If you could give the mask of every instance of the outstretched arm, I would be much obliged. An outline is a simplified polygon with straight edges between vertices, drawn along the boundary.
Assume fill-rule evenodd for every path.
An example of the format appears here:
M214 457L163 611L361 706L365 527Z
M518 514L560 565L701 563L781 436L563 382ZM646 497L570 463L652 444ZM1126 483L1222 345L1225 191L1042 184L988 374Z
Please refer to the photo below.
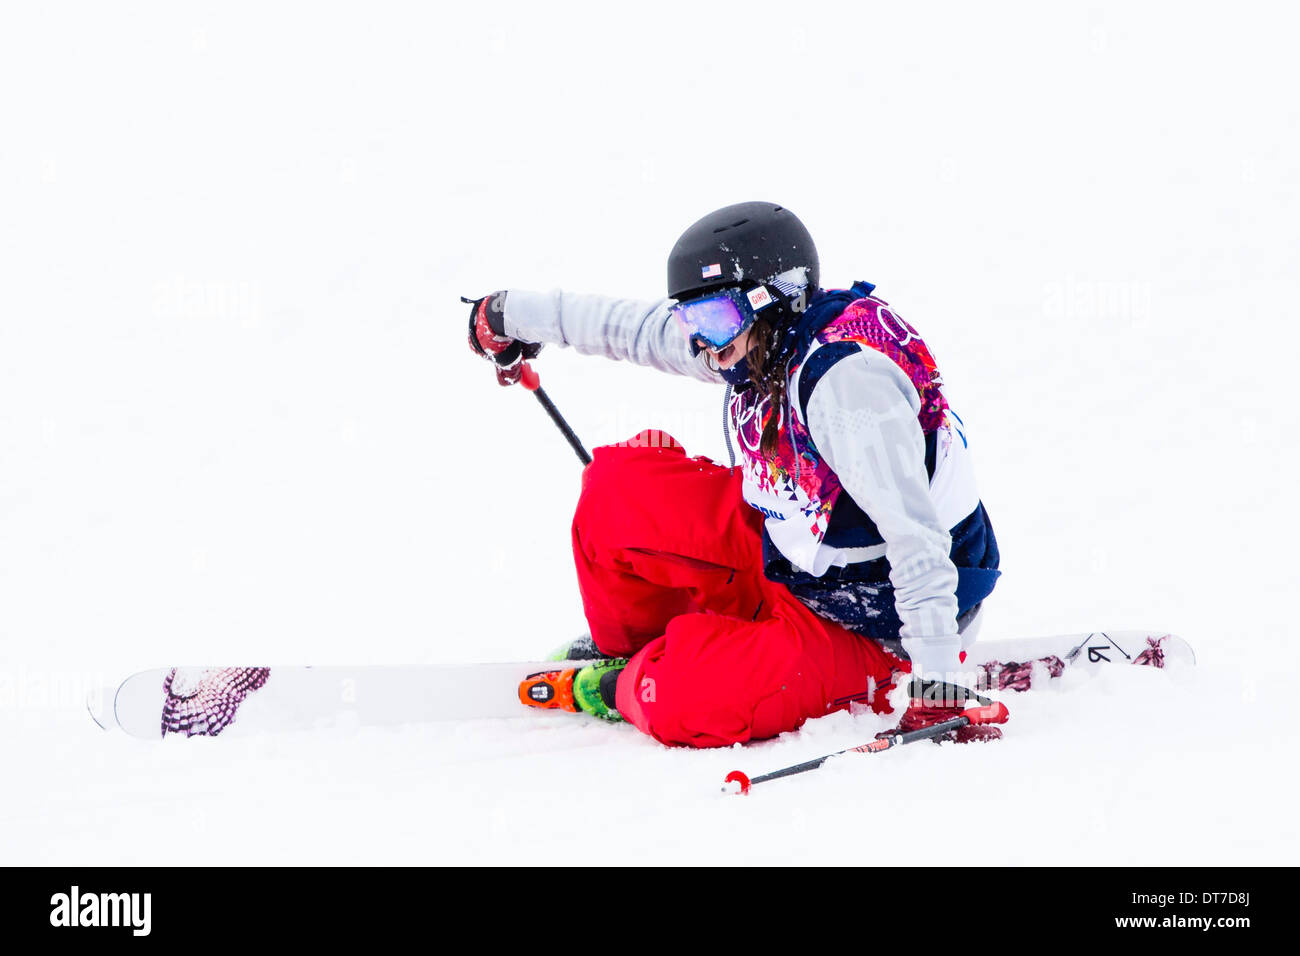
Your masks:
M510 289L505 297L504 332L509 337L532 343L545 343L571 347L580 353L627 361L709 382L721 383L721 377L706 365L702 357L692 356L685 334L669 309L672 300L641 301L555 290L542 292Z

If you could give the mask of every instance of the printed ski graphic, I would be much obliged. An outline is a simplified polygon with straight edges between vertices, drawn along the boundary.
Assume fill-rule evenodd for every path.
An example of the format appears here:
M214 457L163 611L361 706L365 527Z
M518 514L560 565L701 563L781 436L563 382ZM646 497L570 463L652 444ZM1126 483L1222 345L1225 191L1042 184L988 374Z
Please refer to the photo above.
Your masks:
M1116 664L1164 668L1168 660L1190 666L1196 663L1195 653L1185 640L1173 634L1156 632L1091 632L1064 652L1051 646L1061 638L1035 638L1018 641L978 643L972 648L971 659L982 671L979 689L1026 691L1030 688L1035 668L1044 669L1050 678L1059 677L1067 666L1088 667Z

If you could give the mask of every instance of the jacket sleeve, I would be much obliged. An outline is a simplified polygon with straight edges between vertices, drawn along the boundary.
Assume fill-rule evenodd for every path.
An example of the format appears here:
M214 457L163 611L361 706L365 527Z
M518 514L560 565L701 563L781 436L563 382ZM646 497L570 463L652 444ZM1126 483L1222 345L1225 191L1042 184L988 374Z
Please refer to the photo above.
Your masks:
M885 543L903 647L912 661L914 673L935 678L960 672L956 591L958 575L950 556L951 535L940 523L929 490L924 438L918 419L920 396L904 372L884 355L864 349L840 359L818 380L807 402L807 424L816 448L834 471L842 487L877 525Z
M702 356L693 356L681 327L669 310L672 300L664 299L650 302L560 291L538 292L510 289L506 295L504 322L506 334L526 342L545 343L574 348L577 352L630 362L708 382L722 383L720 375L706 365Z

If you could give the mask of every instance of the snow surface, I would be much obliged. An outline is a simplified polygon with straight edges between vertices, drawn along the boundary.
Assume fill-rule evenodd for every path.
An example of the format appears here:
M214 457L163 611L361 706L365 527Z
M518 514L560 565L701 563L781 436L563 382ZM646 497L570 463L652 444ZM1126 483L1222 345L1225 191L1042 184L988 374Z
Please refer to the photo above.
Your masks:
M0 767L0 862L49 864L168 864L201 839L206 863L506 863L553 850L557 827L590 820L615 833L622 863L898 863L961 840L975 863L1290 864L1297 856L1294 683L1294 403L1300 214L1295 57L1269 6L1093 5L831 4L749 4L720 31L705 5L188 5L5 7L0 29ZM1006 739L987 747L920 747L849 759L736 799L718 790L729 769L756 773L865 741L886 723L871 715L829 715L777 740L728 751L668 749L624 726L540 719L152 744L97 731L80 707L86 683L168 663L427 663L532 658L584 629L567 543L579 472L571 452L526 392L501 388L465 347L465 295L511 286L658 296L667 249L684 226L716 205L760 197L790 205L817 235L828 284L868 278L932 344L965 422L1005 559L985 637L1160 626L1188 637L1201 658L1196 670L1072 673L1051 689L1011 698ZM549 393L589 445L662 426L696 452L723 459L719 389L549 349L537 364Z

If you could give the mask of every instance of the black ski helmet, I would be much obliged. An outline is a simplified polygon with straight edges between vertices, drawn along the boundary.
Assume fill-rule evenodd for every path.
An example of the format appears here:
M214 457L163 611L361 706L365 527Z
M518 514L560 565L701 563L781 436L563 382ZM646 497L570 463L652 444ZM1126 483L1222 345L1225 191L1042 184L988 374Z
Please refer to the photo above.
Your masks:
M714 288L763 283L794 268L804 267L809 291L819 288L819 259L813 240L807 229L793 213L780 205L764 202L746 202L728 206L710 213L690 226L677 241L669 255L667 268L668 297L679 300L691 298Z

